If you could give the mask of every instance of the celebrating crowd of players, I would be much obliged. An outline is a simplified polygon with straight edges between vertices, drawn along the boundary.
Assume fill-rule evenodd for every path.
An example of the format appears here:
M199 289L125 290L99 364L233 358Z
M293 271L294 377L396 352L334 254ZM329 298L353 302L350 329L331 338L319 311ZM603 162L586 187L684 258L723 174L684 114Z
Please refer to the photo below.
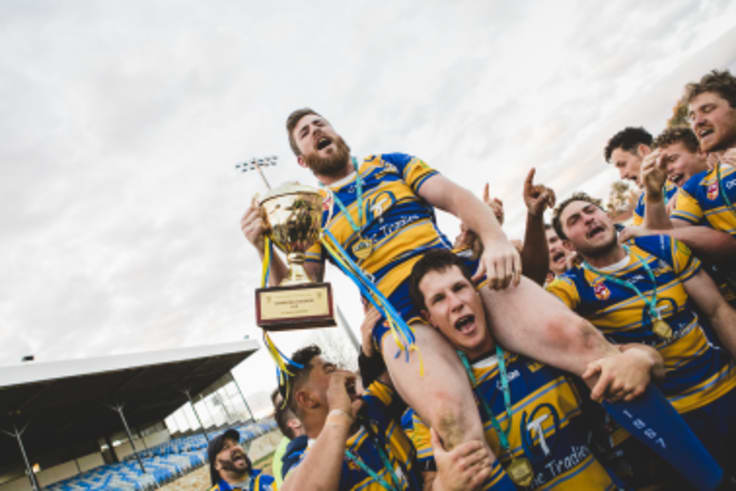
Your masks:
M311 109L295 110L287 120L288 139L300 165L309 169L325 189L324 227L409 325L415 338L413 349L398 345L383 312L366 307L359 377L326 360L317 346L308 346L292 354L290 384L278 387L277 420L293 440L282 448L273 486L288 490L475 489L617 489L728 488L736 465L736 309L736 78L728 72L713 71L685 88L689 126L671 126L655 138L642 128L627 127L612 137L604 148L605 159L642 189L631 226L622 230L592 197L575 192L554 208L552 223L544 224L544 211L555 207L555 192L535 182L533 169L526 177L523 193L527 216L524 242L514 245L502 232L503 204L485 193L481 200L416 157L404 153L376 154L359 161L325 118ZM264 219L254 204L240 221L245 236L263 256ZM461 234L452 245L436 227L434 207L453 213L462 221ZM327 253L319 242L307 251L306 269L314 281L322 280ZM287 270L277 256L271 263L270 281L277 285Z

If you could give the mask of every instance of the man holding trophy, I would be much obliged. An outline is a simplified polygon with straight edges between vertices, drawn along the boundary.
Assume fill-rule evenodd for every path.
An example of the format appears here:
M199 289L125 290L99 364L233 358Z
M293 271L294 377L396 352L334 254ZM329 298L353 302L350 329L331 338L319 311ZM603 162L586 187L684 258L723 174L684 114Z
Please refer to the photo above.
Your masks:
M321 226L329 241L315 242L306 252L305 271L313 281L322 282L325 262L329 258L350 276L357 276L373 285L360 291L388 300L383 322L378 322L373 332L373 342L380 349L394 385L403 399L436 431L447 450L469 440L486 441L466 373L454 350L437 331L424 323L409 297L408 277L413 266L427 250L440 248L451 249L451 244L435 225L434 207L452 213L477 234L483 244L483 253L474 267L474 282L485 278L488 287L479 287L494 338L505 348L580 376L591 361L618 353L591 324L574 313L532 281L522 276L520 255L506 237L489 207L468 191L440 174L418 158L398 153L369 156L360 163L350 155L350 149L328 121L311 109L299 109L286 119L289 141L300 165L311 170L323 188L323 208ZM286 265L277 257L269 258L268 248L264 246L264 233L271 228L262 208L255 202L242 217L241 226L245 236L269 263L271 285L279 285L287 275ZM402 321L410 325L412 347L404 346L389 325ZM479 328L472 317L459 319L454 328L469 333Z

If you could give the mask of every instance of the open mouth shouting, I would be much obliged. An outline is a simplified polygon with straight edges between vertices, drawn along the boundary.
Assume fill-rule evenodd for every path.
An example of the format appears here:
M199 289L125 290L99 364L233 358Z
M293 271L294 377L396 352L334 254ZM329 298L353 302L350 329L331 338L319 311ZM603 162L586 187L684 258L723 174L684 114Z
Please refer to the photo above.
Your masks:
M475 315L471 314L467 314L459 318L455 321L454 326L456 330L463 334L468 334L472 333L475 329L476 325L475 320Z
M675 186L680 187L684 184L685 180L685 175L682 173L675 173L669 175L669 179Z
M316 148L318 151L323 149L330 145L332 143L332 139L329 139L331 138L324 136L320 136L322 137L319 137L316 143Z
M559 251L555 253L554 253L552 257L552 261L553 263L557 263L565 260L565 255L564 251Z
M594 225L587 233L585 238L592 239L596 237L605 232L605 228L601 225Z

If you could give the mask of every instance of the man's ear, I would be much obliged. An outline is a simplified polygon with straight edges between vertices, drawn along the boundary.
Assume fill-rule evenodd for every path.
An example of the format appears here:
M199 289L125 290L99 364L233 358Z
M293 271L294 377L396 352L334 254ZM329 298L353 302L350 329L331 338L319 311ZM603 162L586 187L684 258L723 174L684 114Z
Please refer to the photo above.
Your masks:
M569 239L563 239L562 242L563 247L572 252L577 252L575 248Z
M645 144L639 144L637 147L637 152L641 157L645 157L647 155L652 151L651 147Z
M307 409L311 409L315 407L318 403L311 395L309 391L305 389L298 389L294 394L295 400L300 407Z
M301 155L297 156L297 162L301 167L306 168L308 167L303 156L304 155Z

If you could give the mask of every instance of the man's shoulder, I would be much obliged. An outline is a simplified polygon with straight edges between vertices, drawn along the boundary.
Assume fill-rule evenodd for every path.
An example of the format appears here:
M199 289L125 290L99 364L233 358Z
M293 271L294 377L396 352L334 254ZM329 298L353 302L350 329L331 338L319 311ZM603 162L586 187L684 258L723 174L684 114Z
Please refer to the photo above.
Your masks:
M691 176L680 188L692 196L696 196L699 190L705 183L708 177L712 170L705 170Z
M652 235L637 237L631 240L630 244L643 251L662 259L668 259L672 243L672 239L670 236L663 234L655 234L657 235Z

